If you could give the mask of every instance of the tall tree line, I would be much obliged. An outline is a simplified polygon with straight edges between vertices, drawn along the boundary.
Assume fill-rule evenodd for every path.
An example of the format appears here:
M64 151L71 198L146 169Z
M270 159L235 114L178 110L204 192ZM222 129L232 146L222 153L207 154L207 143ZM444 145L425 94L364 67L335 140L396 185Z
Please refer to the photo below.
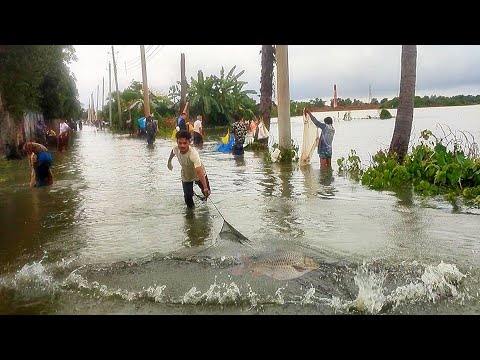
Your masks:
M76 79L69 69L67 64L77 60L74 47L70 45L3 45L0 54L0 91L4 108L18 121L23 118L23 114L31 111L43 113L46 119L78 117L82 111L78 97L78 91L76 87Z

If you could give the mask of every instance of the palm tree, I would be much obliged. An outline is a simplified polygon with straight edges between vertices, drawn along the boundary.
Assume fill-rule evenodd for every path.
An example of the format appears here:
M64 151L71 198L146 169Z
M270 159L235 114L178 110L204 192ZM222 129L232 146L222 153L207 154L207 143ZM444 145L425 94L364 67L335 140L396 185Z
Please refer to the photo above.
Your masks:
M265 126L270 130L270 122L272 106L273 78L273 69L275 58L275 50L273 45L262 45L262 49L261 52L262 56L261 61L261 79L260 96L259 117L263 118Z
M401 76L400 83L399 102L395 124L394 132L392 138L389 151L389 154L396 153L400 161L407 153L411 133L413 118L415 92L416 76L416 69L417 49L417 45L402 45L401 66Z

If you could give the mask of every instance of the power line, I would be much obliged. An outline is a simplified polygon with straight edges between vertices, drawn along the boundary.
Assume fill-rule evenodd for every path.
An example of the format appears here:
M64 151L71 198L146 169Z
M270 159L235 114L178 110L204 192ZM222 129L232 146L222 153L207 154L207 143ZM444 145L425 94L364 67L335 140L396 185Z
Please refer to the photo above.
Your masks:
M166 45L158 45L151 53L146 59L146 62L148 62L155 57L158 52ZM141 64L137 66L135 66L130 68L130 70L136 70L140 68L141 68Z
M135 58L128 61L127 62L127 67L137 66L136 65L137 63L141 61L141 57L139 56ZM148 53L151 49L153 46L154 45L149 45L146 50L145 53L148 54Z

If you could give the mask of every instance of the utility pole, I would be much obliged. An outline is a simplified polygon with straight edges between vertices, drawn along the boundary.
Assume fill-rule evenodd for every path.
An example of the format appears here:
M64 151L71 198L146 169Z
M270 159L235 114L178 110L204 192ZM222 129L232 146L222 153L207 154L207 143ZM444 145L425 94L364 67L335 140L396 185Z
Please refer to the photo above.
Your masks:
M97 85L97 103L96 112L98 115L99 107L99 85ZM99 120L99 127L101 131L102 128L102 121L101 119L97 119Z
M150 112L149 95L147 80L146 66L145 55L145 50L144 45L140 45L141 58L142 68L143 90L144 94L144 111L145 117L146 117L150 116Z
M112 100L111 83L111 64L109 61L109 119L110 129L112 126Z
M91 118L90 105L90 98L89 100L87 112L87 121L89 124L90 126L91 122Z
M102 79L102 118L104 118L103 113L104 115L104 89L105 91L104 86L104 76Z
M121 118L121 108L119 90L118 88L117 71L115 59L114 48L112 44L112 55L114 70L115 83L116 87L117 97L118 108L119 124L119 129L122 125Z
M95 107L94 103L93 92L91 94L91 101L92 113L94 121L98 120L97 119L97 115L95 111Z
M337 97L337 93L336 84L334 84L333 101L333 108L336 108L338 106Z
M184 109L186 102L186 89L185 70L185 54L181 52L181 75L180 88L181 94L180 105L180 109Z
M278 106L278 120L279 142L279 148L290 149L291 147L291 133L290 110L289 78L288 59L288 45L276 45L277 67L277 84Z

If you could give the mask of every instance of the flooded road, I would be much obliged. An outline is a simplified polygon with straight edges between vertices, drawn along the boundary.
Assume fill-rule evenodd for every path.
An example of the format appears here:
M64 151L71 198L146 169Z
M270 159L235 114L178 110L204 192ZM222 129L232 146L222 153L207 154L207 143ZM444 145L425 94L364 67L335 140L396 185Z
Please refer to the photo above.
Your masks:
M147 148L146 141L85 127L75 134L73 145L67 152L52 151L54 185L48 188L29 189L28 161L0 161L0 313L5 314L405 314L480 314L480 211L452 205L440 199L424 199L412 194L373 191L337 174L336 159L355 149L365 163L376 150L388 147L395 120L364 119L376 111L352 112L353 121L334 121L336 132L333 147L333 174L320 173L316 154L312 165L300 168L297 164L269 164L264 162L262 153L245 152L244 160L235 160L232 155L215 152L219 137L211 136L199 151L210 181L212 195L206 203L195 198L196 209L188 211L184 203L178 160L173 159L173 172L166 165L173 141L158 139L154 148ZM248 273L236 275L231 272L243 257L283 250L300 252L312 258L319 267L295 279L278 280L266 275ZM479 106L415 109L413 141L425 127L434 131L437 123L446 123L459 130L469 130L480 140ZM234 242L219 236L223 221L212 201L227 221L250 240L249 244ZM292 120L292 136L297 143L301 143L302 119L295 116ZM318 113L318 117L331 116L342 118L343 114ZM274 121L271 134L278 133Z

